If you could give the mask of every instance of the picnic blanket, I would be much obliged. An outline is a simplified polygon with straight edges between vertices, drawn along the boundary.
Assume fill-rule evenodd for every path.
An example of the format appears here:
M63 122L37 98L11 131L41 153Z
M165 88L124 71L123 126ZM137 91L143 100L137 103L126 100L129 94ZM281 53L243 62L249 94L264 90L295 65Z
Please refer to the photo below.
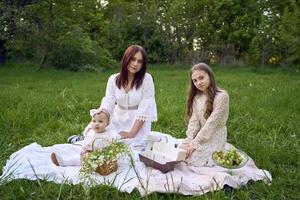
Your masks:
M48 147L43 147L35 142L24 147L11 155L3 169L2 175L0 177L0 182L9 181L16 179L25 179L34 180L41 179L61 184L61 183L76 184L82 183L87 186L92 186L102 184L112 185L121 191L131 193L136 187L142 196L144 196L153 192L168 193L179 193L185 195L201 195L211 191L221 190L226 185L234 188L238 188L248 183L250 180L255 181L262 180L270 184L272 179L271 175L268 171L257 168L253 160L250 157L248 162L244 167L230 171L229 170L218 166L208 167L198 167L190 166L185 163L180 163L175 166L175 170L164 174L158 170L145 166L144 163L140 162L138 156L140 150L133 148L134 162L127 159L122 159L118 161L118 171L106 176L101 176L95 173L88 176L83 176L80 172L80 166L64 167L59 167L53 164L50 158L51 153L57 151L62 150L67 152L69 148L77 148L70 144L59 144ZM151 134L161 137L163 141L176 144L180 144L182 140L173 137L169 135L158 132L151 132ZM225 148L229 148L233 145L227 143Z

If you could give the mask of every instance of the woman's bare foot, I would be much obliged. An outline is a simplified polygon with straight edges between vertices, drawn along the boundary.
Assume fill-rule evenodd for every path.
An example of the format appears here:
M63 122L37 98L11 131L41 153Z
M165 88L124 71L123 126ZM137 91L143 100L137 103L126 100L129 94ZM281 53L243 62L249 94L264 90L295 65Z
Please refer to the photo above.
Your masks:
M53 163L57 166L60 166L55 153L51 153L51 159Z

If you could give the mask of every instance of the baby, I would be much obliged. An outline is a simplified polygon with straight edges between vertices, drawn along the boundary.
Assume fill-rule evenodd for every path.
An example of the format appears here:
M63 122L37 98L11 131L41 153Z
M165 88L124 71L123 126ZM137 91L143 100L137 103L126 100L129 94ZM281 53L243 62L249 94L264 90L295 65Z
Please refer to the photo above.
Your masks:
M71 155L62 155L58 152L52 153L51 155L51 159L54 164L58 166L79 166L84 156L89 152L93 151L93 149L101 148L107 140L117 139L121 138L119 134L115 132L106 129L109 123L109 114L103 110L99 110L93 109L90 113L92 117L89 127L84 132L84 136L85 134L84 140L76 142L72 145L78 145L82 148L72 148L72 152ZM75 149L80 149L80 152L79 152Z

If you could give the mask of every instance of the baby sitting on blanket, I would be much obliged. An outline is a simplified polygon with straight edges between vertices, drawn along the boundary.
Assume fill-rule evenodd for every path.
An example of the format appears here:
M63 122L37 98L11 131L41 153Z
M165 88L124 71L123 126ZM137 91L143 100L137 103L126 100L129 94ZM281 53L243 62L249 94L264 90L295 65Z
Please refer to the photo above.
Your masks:
M95 149L100 148L105 145L108 139L112 140L113 139L119 139L121 138L119 134L115 132L110 130L106 130L107 127L109 123L109 114L103 110L95 109L94 109L90 111L90 114L92 118L89 128L86 128L88 129L84 131L84 136L85 134L84 140L76 142L72 145L78 145L82 146L80 152L80 158L77 154L76 156L62 155L58 152L53 152L51 155L51 159L54 164L58 166L79 166L81 163L81 161L85 155L89 152L93 151L93 147Z

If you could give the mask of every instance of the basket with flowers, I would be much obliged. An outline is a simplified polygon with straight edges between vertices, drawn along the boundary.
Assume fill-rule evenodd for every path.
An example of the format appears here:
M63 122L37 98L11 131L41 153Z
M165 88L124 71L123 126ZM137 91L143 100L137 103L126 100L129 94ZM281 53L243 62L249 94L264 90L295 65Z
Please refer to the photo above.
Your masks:
M104 138L96 138L92 143L92 147L93 151L85 155L82 162L81 172L85 173L89 173L96 172L101 175L107 175L111 173L116 171L118 167L117 162L120 157L129 155L130 151L130 149L127 144L119 140L106 140L104 146L103 144L101 148L95 148L95 142L97 139L101 139L102 142Z

